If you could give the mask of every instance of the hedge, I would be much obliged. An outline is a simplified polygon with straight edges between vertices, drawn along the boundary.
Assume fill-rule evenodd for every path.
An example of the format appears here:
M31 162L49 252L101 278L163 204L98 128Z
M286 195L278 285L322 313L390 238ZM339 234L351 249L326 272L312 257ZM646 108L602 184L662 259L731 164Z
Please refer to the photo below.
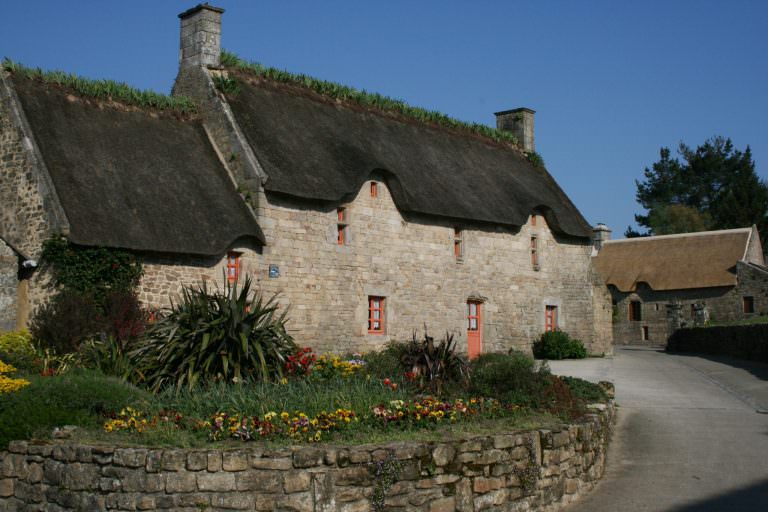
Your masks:
M751 325L742 325L711 327L686 328L675 331L668 339L667 352L693 352L731 356L752 361L768 362L768 324L753 324Z

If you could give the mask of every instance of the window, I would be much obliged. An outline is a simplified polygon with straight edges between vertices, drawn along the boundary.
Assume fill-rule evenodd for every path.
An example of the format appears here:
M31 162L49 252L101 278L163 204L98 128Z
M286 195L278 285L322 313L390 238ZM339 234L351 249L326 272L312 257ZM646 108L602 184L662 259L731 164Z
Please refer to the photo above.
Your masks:
M531 225L532 227L536 227L537 225L537 216L536 214L532 214L531 217Z
M648 341L649 339L649 330L648 326L643 326L642 329L642 340L644 341Z
M629 305L629 321L640 321L642 318L642 310L640 301L631 301Z
M378 183L372 181L370 184L370 194L371 198L377 198L378 196Z
M539 270L539 258L538 245L538 241L537 237L533 236L530 241L531 253L531 262L534 270Z
M229 282L234 282L238 279L239 275L240 263L240 257L241 253L235 252L227 252L227 263L226 270L227 278Z
M368 333L373 334L384 334L385 297L368 296Z
M754 298L751 296L746 296L744 297L743 298L743 312L746 314L754 313L755 309L754 308Z
M463 258L463 231L458 228L454 228L454 256L457 261L461 261Z
M343 245L346 243L347 219L347 215L346 208L340 206L337 210L337 241L338 245Z
M696 307L695 303L692 303L690 309L691 319L695 319L696 317Z
M549 332L557 330L557 306L548 305L545 309L545 332Z

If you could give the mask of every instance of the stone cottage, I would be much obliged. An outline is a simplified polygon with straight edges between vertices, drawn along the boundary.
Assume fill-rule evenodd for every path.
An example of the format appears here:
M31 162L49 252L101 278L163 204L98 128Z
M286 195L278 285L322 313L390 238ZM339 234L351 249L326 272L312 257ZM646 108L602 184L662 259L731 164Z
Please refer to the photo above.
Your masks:
M533 110L517 109L496 113L497 128L514 132L522 146L487 137L467 129L424 122L395 112L325 95L300 83L275 79L222 61L220 45L222 9L203 4L181 14L181 56L174 94L192 98L199 107L194 115L99 100L6 70L0 78L0 240L0 299L3 327L26 323L33 308L45 300L44 273L36 270L43 240L60 233L76 244L128 249L141 256L145 271L139 293L143 303L163 307L183 284L216 283L252 276L265 294L279 293L281 302L290 307L290 330L299 342L323 350L381 349L389 339L406 339L426 325L432 335L452 332L468 353L525 348L545 330L560 328L583 340L591 353L611 351L610 296L591 265L591 227L546 170L526 157L534 151Z
M595 259L595 265L607 284L612 296L614 341L619 344L637 343L664 344L671 333L681 326L703 325L708 321L731 321L768 313L768 269L765 265L760 238L756 227L614 240L606 240L609 231L602 225L596 231L600 248Z

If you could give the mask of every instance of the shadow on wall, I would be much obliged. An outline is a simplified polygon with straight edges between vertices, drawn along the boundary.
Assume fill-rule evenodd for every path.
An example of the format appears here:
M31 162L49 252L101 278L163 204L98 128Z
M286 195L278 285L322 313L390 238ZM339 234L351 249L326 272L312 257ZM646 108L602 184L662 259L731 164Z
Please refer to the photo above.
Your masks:
M768 499L768 480L747 487L733 491L729 493L715 496L710 498L687 506L679 507L670 510L669 512L712 512L735 511L750 511L765 510Z

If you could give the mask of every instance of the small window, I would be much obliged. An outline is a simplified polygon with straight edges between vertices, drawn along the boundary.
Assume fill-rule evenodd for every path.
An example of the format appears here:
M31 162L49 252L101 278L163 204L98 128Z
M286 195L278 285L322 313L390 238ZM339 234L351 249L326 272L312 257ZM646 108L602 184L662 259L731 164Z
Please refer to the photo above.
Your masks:
M240 257L241 253L237 252L227 252L227 264L226 268L227 278L229 282L236 282L239 276L240 266Z
M537 216L536 214L532 214L531 217L531 226L536 227L537 225Z
M456 260L460 262L463 258L463 231L458 228L454 228L454 240L453 244L454 248L454 255Z
M642 337L643 341L648 341L649 339L649 330L648 326L642 326Z
M346 244L347 232L347 215L346 208L340 206L337 210L337 241L338 245L342 245Z
M531 261L532 265L535 271L539 269L539 261L538 242L538 238L534 236L530 238Z
M480 331L480 324L479 320L480 316L480 303L476 301L468 301L468 324L467 331Z
M657 302L656 304L654 304L656 312L657 311L659 311L659 305Z
M642 318L642 307L640 301L631 301L629 305L629 321L640 321Z
M547 305L545 309L545 332L549 332L557 330L557 306Z
M368 332L371 334L384 334L385 297L368 296Z
M743 298L743 312L746 314L750 314L755 312L754 303L754 298L751 296L746 296L744 297Z
M378 183L376 182L371 182L370 185L370 194L371 198L377 198L378 196Z
M695 303L692 303L690 309L691 320L696 318L696 307Z

